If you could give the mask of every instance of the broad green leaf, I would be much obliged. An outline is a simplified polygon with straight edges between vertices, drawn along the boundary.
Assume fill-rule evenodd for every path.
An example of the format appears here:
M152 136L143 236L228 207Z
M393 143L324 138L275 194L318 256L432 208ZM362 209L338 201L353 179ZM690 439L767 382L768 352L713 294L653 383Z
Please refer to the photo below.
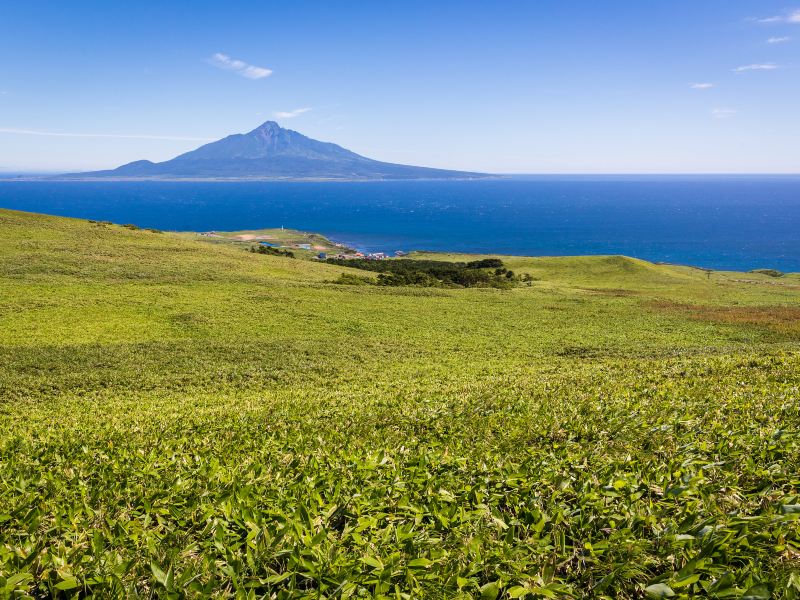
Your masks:
M409 561L408 564L409 567L430 567L435 562L425 558L417 558Z
M498 597L500 589L497 582L489 582L480 587L481 597L482 600L494 600Z
M748 589L742 596L742 600L770 600L772 596L770 589L766 584L757 584Z
M741 589L733 587L725 587L711 593L711 596L716 599L720 599L735 598L738 600L741 598Z
M13 589L17 586L21 584L26 583L33 580L33 577L30 573L24 572L9 576L5 584L7 588Z
M73 578L63 580L54 586L56 589L64 591L74 589L79 587L80 583L77 579Z
M657 599L674 597L675 593L668 585L661 583L657 583L646 587L644 591L649 598Z
M556 598L557 596L556 592L552 589L548 589L547 587L532 587L530 591L534 594L538 596L543 596L547 598Z
M291 577L294 573L292 571L288 571L283 573L273 575L266 578L267 583L279 583Z
M787 587L791 587L800 592L800 572L792 572L789 577L787 584Z
M165 588L167 585L167 575L156 563L151 563L150 568L151 566L151 571L156 581L163 585Z
M382 570L384 567L383 563L378 559L374 557L368 556L361 559L364 563L376 569Z
M670 581L671 588L680 588L688 586L695 583L699 581L702 575L696 573L680 579L674 579Z

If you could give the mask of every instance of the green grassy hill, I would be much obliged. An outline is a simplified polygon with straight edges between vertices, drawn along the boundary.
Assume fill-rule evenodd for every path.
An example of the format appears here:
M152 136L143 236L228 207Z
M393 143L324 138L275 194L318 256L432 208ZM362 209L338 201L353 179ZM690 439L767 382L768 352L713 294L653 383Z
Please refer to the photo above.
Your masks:
M536 280L510 290L352 286L333 283L347 268L306 260L252 254L239 247L172 234L0 210L0 597L10 597L464 598L644 597L797 598L800 586L800 277L704 271L619 257L504 258L507 266ZM445 260L464 257L425 254Z

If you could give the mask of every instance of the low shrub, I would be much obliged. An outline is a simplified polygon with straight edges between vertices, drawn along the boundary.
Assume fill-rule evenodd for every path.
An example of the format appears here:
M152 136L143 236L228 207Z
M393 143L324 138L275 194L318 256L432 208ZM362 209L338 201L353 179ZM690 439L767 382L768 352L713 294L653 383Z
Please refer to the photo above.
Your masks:
M382 286L453 287L482 287L509 288L521 281L531 281L516 276L513 271L507 270L500 259L485 259L466 263L429 260L409 259L378 260L364 259L332 259L325 262L380 273L374 284Z
M295 254L291 251L264 245L252 246L249 251L252 253L262 254L276 256L280 256L290 258L295 258Z
M761 274L776 278L784 276L784 273L780 271L775 269L764 268L762 269L755 269L750 271L750 273Z

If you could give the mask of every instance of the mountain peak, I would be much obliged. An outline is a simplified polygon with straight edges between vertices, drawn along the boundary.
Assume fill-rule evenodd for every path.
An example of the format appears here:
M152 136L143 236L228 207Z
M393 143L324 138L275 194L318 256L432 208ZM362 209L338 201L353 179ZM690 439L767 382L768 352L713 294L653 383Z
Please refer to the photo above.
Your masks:
M95 177L201 179L399 179L440 178L446 179L484 177L480 174L385 163L364 157L335 144L309 138L293 130L283 128L275 121L269 120L246 134L234 134L163 162L136 161L113 170L73 175L91 178Z
M261 133L274 134L284 129L276 122L271 120L268 120L256 128L249 133Z

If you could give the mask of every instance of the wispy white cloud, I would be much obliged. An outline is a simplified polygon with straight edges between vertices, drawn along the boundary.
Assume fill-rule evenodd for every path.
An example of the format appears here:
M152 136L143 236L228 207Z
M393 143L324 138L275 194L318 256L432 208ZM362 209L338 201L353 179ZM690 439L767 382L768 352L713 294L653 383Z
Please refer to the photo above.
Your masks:
M727 107L719 107L712 109L711 113L714 118L721 119L725 119L733 117L739 112L735 109Z
M222 69L232 71L246 78L255 80L264 78L269 76L274 72L270 69L253 65L231 57L223 53L214 53L208 60L209 64Z
M765 41L769 44L778 44L787 42L791 40L791 36L782 36L778 37L770 37Z
M799 9L783 15L776 15L768 17L754 19L758 23L766 24L783 23L787 23L800 24L800 9Z
M284 118L282 119L294 118L313 109L307 107L305 108L301 108L295 109L291 111L283 111L275 112L274 115L277 118Z
M739 73L748 71L765 70L773 70L778 69L781 67L773 63L759 63L757 64L744 65L733 69L734 72Z
M181 141L195 141L202 142L213 141L214 138L208 138L177 136L137 134L115 134L93 133L58 132L13 128L0 128L0 134L5 134L26 135L56 137L87 138L111 138L134 139L160 140Z
M698 90L709 89L715 87L715 83L705 82L699 82L697 83L693 83L689 84L689 87L693 89L700 89Z

